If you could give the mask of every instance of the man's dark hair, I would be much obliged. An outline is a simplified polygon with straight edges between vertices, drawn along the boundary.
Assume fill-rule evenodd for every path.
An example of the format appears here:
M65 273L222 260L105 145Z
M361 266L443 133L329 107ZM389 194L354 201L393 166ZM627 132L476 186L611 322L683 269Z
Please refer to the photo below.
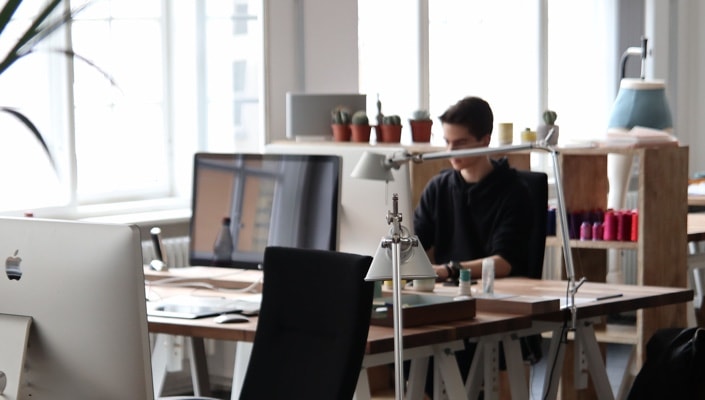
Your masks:
M491 135L493 128L493 113L488 103L484 100L478 97L466 97L459 101L444 112L439 118L442 123L446 123L464 126L468 129L469 133L479 140L486 135Z

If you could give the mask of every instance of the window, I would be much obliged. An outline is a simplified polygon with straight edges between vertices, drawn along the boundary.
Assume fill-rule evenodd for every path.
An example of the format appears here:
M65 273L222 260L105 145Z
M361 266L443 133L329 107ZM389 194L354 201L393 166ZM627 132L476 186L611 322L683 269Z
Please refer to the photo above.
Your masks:
M379 94L384 114L401 114L403 121L416 107L428 107L432 116L437 117L449 106L464 96L473 95L485 98L493 107L496 123L513 122L515 143L520 131L527 127L533 129L541 122L541 113L546 107L557 111L562 142L594 138L604 133L615 88L610 85L616 66L608 60L614 46L610 20L615 12L605 2L552 0L529 1L521 0L419 0L413 3L403 0L359 0L360 90L373 100ZM390 31L384 23L384 18L391 14L399 23ZM443 145L440 128L434 128L433 144ZM410 141L410 133L402 136L402 142ZM539 34L545 26L546 38ZM540 77L545 70L546 80Z
M43 45L43 49L71 48L114 78L115 86L98 70L87 63L47 51L41 51L26 57L0 78L0 105L18 107L36 124L47 140L56 164L56 174L40 147L22 125L5 115L0 116L4 137L0 146L0 169L13 172L0 174L0 185L13 188L14 195L0 198L0 211L25 210L46 210L63 215L75 213L89 205L172 198L181 206L189 204L192 158L195 151L259 151L261 144L260 108L262 88L260 78L262 37L261 30L261 0L185 1L147 0L102 0L94 3L80 13L70 27L70 35L58 31ZM13 20L12 32L18 37L36 13L40 2L24 2ZM14 43L0 43L0 51Z

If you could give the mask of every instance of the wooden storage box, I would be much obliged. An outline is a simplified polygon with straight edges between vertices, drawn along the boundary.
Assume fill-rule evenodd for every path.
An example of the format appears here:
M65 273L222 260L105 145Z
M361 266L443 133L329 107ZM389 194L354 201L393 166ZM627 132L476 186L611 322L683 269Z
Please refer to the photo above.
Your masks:
M475 317L476 307L476 301L474 298L454 300L450 297L431 295L409 294L403 294L402 299L403 306L402 311L403 327L410 327L422 325L435 324L452 321L472 319ZM385 297L383 298L375 299L371 321L371 325L394 326L392 297Z

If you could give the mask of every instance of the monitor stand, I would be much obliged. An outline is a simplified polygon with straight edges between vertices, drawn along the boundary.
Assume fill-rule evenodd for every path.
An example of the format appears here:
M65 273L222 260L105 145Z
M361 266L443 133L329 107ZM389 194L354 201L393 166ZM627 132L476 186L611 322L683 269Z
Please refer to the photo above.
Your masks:
M21 386L28 340L32 318L27 316L21 316L0 314L0 372L4 373L4 379L0 379L0 381L6 380L4 387L0 384L0 395L3 399L14 400L19 399L19 394Z

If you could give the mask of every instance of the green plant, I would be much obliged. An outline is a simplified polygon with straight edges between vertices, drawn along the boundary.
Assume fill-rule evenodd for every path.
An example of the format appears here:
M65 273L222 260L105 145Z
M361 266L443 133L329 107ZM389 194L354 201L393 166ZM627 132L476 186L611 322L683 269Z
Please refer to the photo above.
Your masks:
M411 120L417 121L426 120L430 120L430 112L424 109L418 109L420 110L416 110L412 113Z
M64 10L63 4L65 0L49 0L34 18L15 44L0 60L0 76L20 59L35 52L37 45L70 21L80 12L92 3L90 1L74 9ZM7 106L0 106L0 111L9 114L19 120L34 136L40 143L51 161L54 162L53 158L47 145L39 130L29 118L16 108ZM0 36L10 24L13 16L24 0L7 0L0 12ZM89 60L67 49L54 49L49 51L62 53L70 57L75 57L97 69L114 84L113 79Z
M383 117L382 122L383 125L401 125L401 118L397 115L387 115Z
M546 125L555 125L555 122L557 118L557 113L554 111L550 110L546 110L543 114L543 119Z
M350 124L351 120L350 111L343 107L337 107L331 112L332 124L339 124L343 125Z
M369 125L369 119L366 113L366 111L362 110L358 110L360 111L357 111L352 115L351 122L354 125Z

